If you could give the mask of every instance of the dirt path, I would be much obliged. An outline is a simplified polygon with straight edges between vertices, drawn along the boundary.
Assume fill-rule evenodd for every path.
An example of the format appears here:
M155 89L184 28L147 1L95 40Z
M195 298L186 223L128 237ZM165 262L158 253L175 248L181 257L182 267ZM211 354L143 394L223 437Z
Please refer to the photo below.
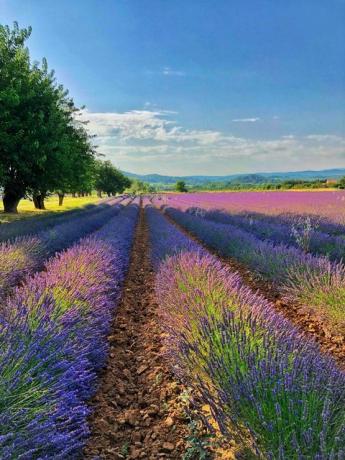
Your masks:
M332 334L326 324L321 318L317 318L314 312L310 309L301 309L294 305L288 304L282 300L279 292L268 282L256 275L244 265L231 258L224 257L208 247L196 237L187 231L170 217L162 213L168 221L211 253L215 255L226 265L240 274L246 285L263 296L272 303L278 311L279 311L306 335L318 342L322 351L332 356L338 364L340 368L345 370L345 341L344 336Z
M111 348L107 367L102 377L99 390L91 404L93 414L90 418L91 436L84 452L84 458L119 459L144 459L153 460L164 458L182 460L185 449L185 440L188 433L188 423L183 410L183 394L184 388L175 381L163 357L162 332L158 323L153 287L154 276L149 259L149 248L148 231L142 208L136 232L129 271L124 287L123 294L113 326L112 334L109 338Z

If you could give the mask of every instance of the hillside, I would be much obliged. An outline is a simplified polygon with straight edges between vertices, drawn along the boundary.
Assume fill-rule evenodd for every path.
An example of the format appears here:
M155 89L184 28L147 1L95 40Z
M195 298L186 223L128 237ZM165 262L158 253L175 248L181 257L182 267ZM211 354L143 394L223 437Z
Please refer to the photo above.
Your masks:
M184 180L189 186L196 186L216 182L248 183L255 184L266 182L275 182L287 180L312 180L333 178L337 179L345 175L345 168L339 168L337 169L331 169L316 171L306 171L284 172L264 173L242 174L234 174L222 176L205 176L201 175L189 176L171 176L156 174L151 174L143 175L122 171L130 178L137 179L155 185L170 185L175 183L179 180Z

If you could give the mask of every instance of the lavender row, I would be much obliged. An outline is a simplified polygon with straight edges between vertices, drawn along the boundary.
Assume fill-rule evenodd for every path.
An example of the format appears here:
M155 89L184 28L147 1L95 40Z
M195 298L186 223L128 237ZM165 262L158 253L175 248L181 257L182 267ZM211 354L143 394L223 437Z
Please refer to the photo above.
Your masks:
M298 220L309 220L313 227L317 228L321 232L336 236L345 237L345 225L339 222L333 221L325 216L305 213L306 214L295 214L291 212L287 212L276 215L268 215L263 213L253 212L246 212L241 214L254 219L260 220L264 220L269 223L280 223L291 226ZM339 204L339 210L341 210L341 204Z
M316 344L301 337L292 325L276 312L271 304L244 286L240 276L222 265L216 257L212 256L170 224L156 210L148 209L147 214L151 234L152 258L157 270L156 287L163 327L167 333L167 345L168 355L175 370L201 397L203 403L209 405L223 433L232 439L236 430L236 439L247 441L250 434L257 455L261 458L288 460L316 459L320 460L343 459L345 440L345 375L336 368L332 360L321 355Z
M80 457L82 448L89 431L87 421L89 411L87 400L94 394L97 383L96 370L103 366L108 352L107 337L109 333L111 320L119 297L123 280L128 267L129 255L138 214L138 206L129 206L99 231L58 255L46 264L46 271L35 275L19 288L4 306L0 315L0 457L5 460L20 459L72 459Z
M172 208L168 208L164 211L177 222L197 237L208 246L226 257L232 257L249 267L269 281L273 282L280 291L285 300L304 307L313 308L329 322L335 332L343 332L345 325L345 316L343 306L345 302L345 266L341 263L332 262L326 257L321 256L317 257L296 248L261 240L253 235L230 224L224 224L213 222Z
M61 250L67 247L80 238L96 230L106 223L110 218L114 216L122 209L121 205L105 206L91 212L86 212L70 219L66 219L60 224L43 231L33 236L18 237L11 242L0 243L0 300L4 298L10 291L13 287L23 280L26 276L41 268L46 260L56 252Z
M161 311L162 323L168 335L167 348L176 371L192 389L192 394L199 394L203 404L209 405L223 434L244 444L248 441L248 434L252 441L256 455L260 458L288 460L328 460L345 459L345 375L337 369L333 361L320 353L316 344L301 337L295 329L275 311L273 306L244 286L238 276L222 266L214 257L187 252L167 260L161 267L157 277L157 296Z
M345 219L344 208L345 194L343 190L329 192L320 191L316 192L275 191L259 192L230 192L174 194L164 194L159 197L167 204L172 207L177 207L184 210L192 206L197 206L209 209L222 209L228 212L246 215L255 218L263 217L269 219L274 223L278 221L291 224L298 218L309 218L313 224L318 226L321 232L345 235Z
M151 257L153 265L157 270L163 259L178 253L186 251L190 252L197 251L205 252L200 245L181 232L176 229L172 230L172 226L161 214L158 210L148 204L145 208L145 213L150 231L151 253Z
M248 231L261 239L268 240L276 244L284 243L284 244L300 248L304 251L328 256L332 260L340 261L344 259L345 253L345 238L322 232L317 229L317 224L314 224L310 218L296 218L290 223L279 222L277 217L275 218L277 222L273 223L271 217L257 219L243 215L232 214L219 210L209 210L193 207L186 211L212 221L232 225Z
M0 225L0 241L5 241L13 239L20 236L32 235L45 230L62 223L68 219L77 219L85 215L99 212L104 208L118 204L124 200L124 198L114 198L103 200L98 204L89 204L80 209L75 209L57 213L53 213L45 216L38 216L34 218L30 218L16 221L8 224Z

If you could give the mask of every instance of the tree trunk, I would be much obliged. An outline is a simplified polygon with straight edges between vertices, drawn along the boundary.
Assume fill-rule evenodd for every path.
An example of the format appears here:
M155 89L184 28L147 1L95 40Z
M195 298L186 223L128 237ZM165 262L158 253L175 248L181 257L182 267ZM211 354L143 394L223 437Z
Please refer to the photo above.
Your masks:
M62 206L63 205L64 195L63 193L58 193L59 202L59 206Z
M100 198L102 198L102 193L99 189L97 192L97 196Z
M18 213L18 206L19 202L22 198L22 196L15 193L15 192L8 190L5 188L3 196L3 202L4 212L7 213Z
M44 210L45 208L44 200L45 196L44 194L34 194L33 197L33 201L35 208L40 210Z
M107 192L108 197L111 197L111 193L109 192Z
M73 192L72 195L73 198L77 197L76 196L76 192Z

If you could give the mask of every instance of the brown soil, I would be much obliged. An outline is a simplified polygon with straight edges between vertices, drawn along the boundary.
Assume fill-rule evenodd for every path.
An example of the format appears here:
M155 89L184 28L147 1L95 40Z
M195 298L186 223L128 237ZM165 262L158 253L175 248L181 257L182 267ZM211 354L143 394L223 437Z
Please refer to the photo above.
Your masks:
M199 239L186 230L167 215L163 214L167 219L181 231L197 242L211 253L215 255L225 264L233 270L240 274L246 285L263 296L273 304L278 311L279 311L297 327L308 337L318 342L322 351L332 356L341 368L345 370L345 338L343 335L335 334L327 323L320 317L312 309L300 308L298 306L286 303L282 298L279 292L273 285L259 277L244 265L232 258L224 257L203 244Z
M154 277L149 258L148 228L145 221L143 209L141 209L139 222L137 227L128 276L124 286L122 299L118 308L111 335L108 339L110 343L110 352L107 366L102 376L99 391L91 403L92 415L89 420L91 429L91 436L84 451L84 458L119 459L182 459L188 433L188 420L185 413L185 405L183 395L184 387L175 381L163 356L163 336L156 313L157 306L154 300Z

